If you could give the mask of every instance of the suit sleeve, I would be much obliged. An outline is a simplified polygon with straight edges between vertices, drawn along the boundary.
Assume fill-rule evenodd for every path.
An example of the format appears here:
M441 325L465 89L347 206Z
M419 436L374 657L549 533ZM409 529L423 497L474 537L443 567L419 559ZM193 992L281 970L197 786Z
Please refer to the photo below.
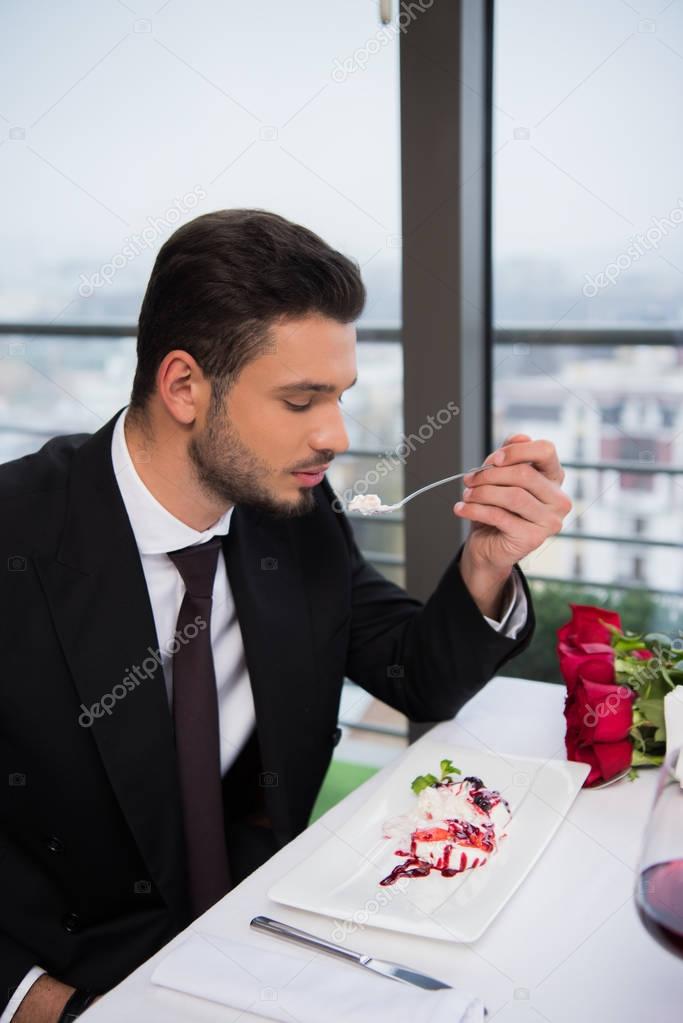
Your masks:
M530 643L535 626L531 596L524 574L515 566L527 603L527 620L515 639L495 629L487 622L471 596L461 576L459 566L463 544L447 566L434 592L424 604L380 574L361 554L346 516L341 512L335 512L346 537L351 561L351 624L346 666L347 677L378 698L416 722L428 722L449 719L497 673L506 662L523 651Z

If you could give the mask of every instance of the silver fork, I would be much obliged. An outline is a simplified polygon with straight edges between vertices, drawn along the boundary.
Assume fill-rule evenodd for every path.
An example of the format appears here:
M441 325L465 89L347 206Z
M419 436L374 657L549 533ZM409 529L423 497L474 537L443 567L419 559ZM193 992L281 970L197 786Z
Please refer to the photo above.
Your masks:
M371 509L361 510L361 513L365 515L382 514L399 510L409 501L423 493L429 490L447 483L461 478L472 473L479 472L488 468L496 468L491 462L432 483L417 490L397 503L392 505L383 505L378 509Z

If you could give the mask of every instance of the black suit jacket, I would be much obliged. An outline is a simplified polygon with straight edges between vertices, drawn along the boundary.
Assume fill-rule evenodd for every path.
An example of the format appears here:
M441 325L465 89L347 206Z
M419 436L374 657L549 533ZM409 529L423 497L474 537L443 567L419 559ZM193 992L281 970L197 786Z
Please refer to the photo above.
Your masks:
M159 645L139 553L111 466L111 441L115 417L95 434L54 438L37 453L0 466L0 1012L28 968L36 963L63 982L103 992L116 984L190 922L181 816L171 719L161 666L149 660ZM345 516L331 509L334 493L327 481L315 488L316 508L309 516L277 520L248 506L236 506L224 550L255 701L257 728L223 785L232 875L237 881L305 828L336 743L339 696L345 675L416 722L449 719L509 658L529 645L534 623L528 587L529 620L517 641L500 636L487 624L463 584L455 555L425 605L375 571L360 554ZM82 710L118 692L110 712L89 720ZM146 661L150 677L127 689L122 680Z

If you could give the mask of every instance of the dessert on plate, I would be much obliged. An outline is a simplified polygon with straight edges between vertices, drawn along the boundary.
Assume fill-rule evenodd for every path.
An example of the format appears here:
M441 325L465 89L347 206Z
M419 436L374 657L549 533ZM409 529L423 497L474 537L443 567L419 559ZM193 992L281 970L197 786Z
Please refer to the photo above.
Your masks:
M394 843L396 855L404 859L379 884L386 886L395 883L401 877L422 877L438 870L443 877L451 877L468 869L484 866L506 835L505 829L511 817L509 804L498 791L486 788L480 778L471 775L460 780L453 776L463 773L449 760L442 760L440 778L430 774L420 776L413 781L412 788L417 798L416 804L408 813L387 820L383 827L384 837Z

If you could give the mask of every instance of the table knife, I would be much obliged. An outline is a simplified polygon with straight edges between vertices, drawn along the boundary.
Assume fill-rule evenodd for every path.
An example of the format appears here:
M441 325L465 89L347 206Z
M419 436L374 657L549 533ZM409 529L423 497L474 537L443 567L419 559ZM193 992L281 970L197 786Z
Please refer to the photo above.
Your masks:
M430 990L452 988L450 985L418 972L395 963L371 957L332 943L312 934L265 916L255 916L249 925L256 930L294 942L364 967L385 977Z

